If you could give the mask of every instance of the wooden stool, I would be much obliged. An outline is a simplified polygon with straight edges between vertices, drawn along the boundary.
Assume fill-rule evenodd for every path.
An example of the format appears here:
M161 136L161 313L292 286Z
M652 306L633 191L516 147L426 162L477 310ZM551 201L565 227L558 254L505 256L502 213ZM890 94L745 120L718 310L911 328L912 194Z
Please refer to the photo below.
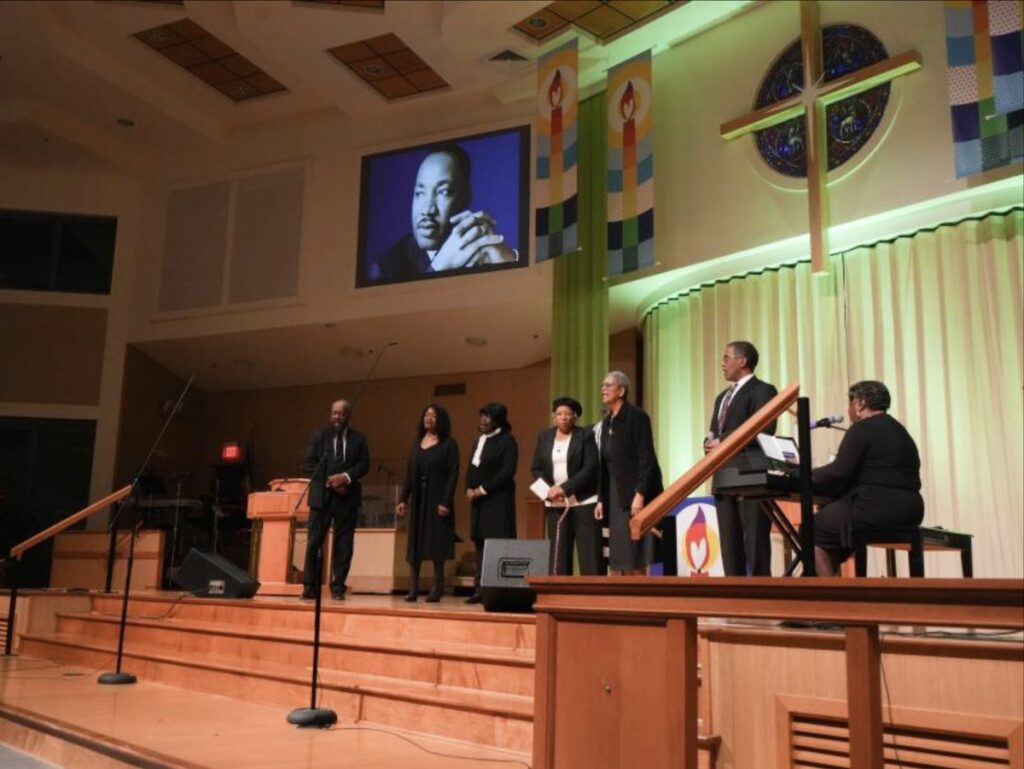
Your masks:
M924 567L922 533L922 528L918 526L908 527L880 528L853 532L853 544L855 563L855 574L858 578L867 576L867 546L885 547L887 551L887 564L889 568L889 576L895 576L895 559L893 554L895 549L906 549L908 553L910 577L924 577Z

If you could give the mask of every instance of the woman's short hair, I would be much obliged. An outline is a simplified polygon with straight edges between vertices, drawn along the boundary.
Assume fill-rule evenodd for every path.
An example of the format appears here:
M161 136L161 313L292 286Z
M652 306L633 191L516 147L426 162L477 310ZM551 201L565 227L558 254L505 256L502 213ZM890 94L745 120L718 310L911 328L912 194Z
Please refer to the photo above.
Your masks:
M511 426L507 417L507 409L502 403L496 402L492 402L486 404L480 408L479 413L489 415L496 428L500 428L507 432L511 432Z
M891 396L886 386L881 381L866 380L851 384L848 393L850 400L859 399L869 408L875 411L887 411L891 404Z
M576 400L570 397L564 396L555 399L552 403L552 412L555 412L559 408L564 406L570 408L578 419L582 415L583 411L582 405Z
M427 432L424 426L424 418L428 410L434 409L436 416L436 430L439 441L443 441L450 437L451 429L450 415L444 407L436 403L431 403L424 408L421 414L417 430L417 437L421 441Z
M623 372L619 370L611 370L605 376L605 378L611 377L616 381L617 385L624 388L623 400L628 398L631 385L629 377Z

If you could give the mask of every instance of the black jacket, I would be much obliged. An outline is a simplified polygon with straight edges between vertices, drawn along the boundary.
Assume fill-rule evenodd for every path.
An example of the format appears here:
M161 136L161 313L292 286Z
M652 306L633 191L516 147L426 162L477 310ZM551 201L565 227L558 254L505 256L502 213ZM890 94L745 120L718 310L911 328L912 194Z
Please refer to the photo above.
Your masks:
M596 441L592 430L574 426L571 433L567 457L568 480L561 486L567 496L574 496L579 500L587 499L596 494L598 490L598 457ZM531 472L534 478L543 478L547 484L554 487L552 455L556 428L552 427L542 431L538 435L534 457L531 466Z
M516 538L516 526L515 473L518 461L518 449L516 440L512 434L504 430L497 435L487 440L482 452L479 466L473 466L472 460L477 444L476 440L470 445L467 458L466 488L472 489L482 486L487 493L474 500L471 506L471 537L475 542L490 538Z
M724 439L737 429L750 417L777 395L777 389L772 385L759 379L755 376L743 385L736 393L729 405L724 422L724 429L720 431L718 424L718 413L720 405L728 390L724 390L717 396L711 416L710 431L714 438ZM745 447L744 451L760 451L756 438ZM774 435L776 428L776 420L765 428L764 432Z
M332 503L347 507L359 507L361 503L361 480L369 471L370 461L367 443L363 435L350 427L346 429L344 436L338 435L337 458L334 454L334 441L335 433L332 427L327 427L313 433L302 464L303 474L311 477L308 498L310 508L320 509ZM351 480L347 493L338 495L334 490L326 488L326 477L339 473L347 473Z
M662 474L656 457L649 415L639 408L624 401L617 415L605 417L601 431L601 499L608 502L610 479L606 471L614 473L616 486L620 493L629 497L618 501L628 508L632 500L632 493L640 492L647 504L663 491Z

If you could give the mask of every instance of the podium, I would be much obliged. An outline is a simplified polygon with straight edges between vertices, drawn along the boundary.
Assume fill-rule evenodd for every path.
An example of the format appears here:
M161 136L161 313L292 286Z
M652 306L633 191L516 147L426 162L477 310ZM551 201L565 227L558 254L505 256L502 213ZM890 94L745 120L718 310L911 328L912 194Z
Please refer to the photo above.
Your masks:
M304 494L309 483L308 479L287 478L270 481L270 491L251 493L248 498L247 517L261 523L256 571L255 577L260 581L259 594L298 595L302 589L302 585L288 581L292 560L292 551L296 521L308 520L309 507ZM329 544L325 544L325 554L330 552ZM324 573L330 573L326 567Z
M296 522L308 520L309 510L304 493L308 484L308 479L287 478L270 481L270 491L251 493L248 498L247 517L262 522L254 575L260 582L259 595L300 595L303 585L287 581L296 555ZM410 584L405 558L407 534L404 528L384 527L380 528L356 528L354 553L347 584L351 591L386 594L399 590L409 590ZM324 545L324 583L329 582L333 530L328 532ZM371 495L364 495L364 502L371 499ZM454 569L454 562L449 562L449 569Z

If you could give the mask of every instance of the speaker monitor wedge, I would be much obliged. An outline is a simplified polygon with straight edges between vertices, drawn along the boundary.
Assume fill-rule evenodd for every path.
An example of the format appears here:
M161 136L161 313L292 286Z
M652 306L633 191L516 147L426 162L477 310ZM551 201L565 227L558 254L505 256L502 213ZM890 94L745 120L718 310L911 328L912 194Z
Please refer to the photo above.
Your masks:
M525 582L526 576L548 575L550 571L551 542L547 540L487 539L484 546L480 593L484 607L489 611L522 612L531 611L536 597L535 591L528 587Z
M233 598L251 598L259 588L260 583L233 563L218 555L202 552L192 547L171 581L182 588L198 596Z

